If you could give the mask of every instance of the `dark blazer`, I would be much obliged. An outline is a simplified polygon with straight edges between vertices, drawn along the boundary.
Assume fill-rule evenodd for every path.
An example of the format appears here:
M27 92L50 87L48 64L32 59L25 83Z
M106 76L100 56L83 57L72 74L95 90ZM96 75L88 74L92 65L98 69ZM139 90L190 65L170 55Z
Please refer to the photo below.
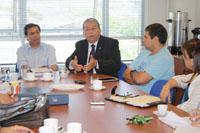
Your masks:
M101 74L105 74L117 77L117 73L120 68L121 59L120 52L118 44L119 44L118 40L102 36L100 36L97 46L95 56L94 54L94 58L98 60L99 69L97 69L95 68L97 73ZM85 40L81 40L76 43L75 46L76 46L75 50L70 57L68 57L65 63L66 66L70 71L69 66L70 61L74 59L75 55L77 56L78 60L78 64L86 65L87 64L88 46L89 45L86 39Z

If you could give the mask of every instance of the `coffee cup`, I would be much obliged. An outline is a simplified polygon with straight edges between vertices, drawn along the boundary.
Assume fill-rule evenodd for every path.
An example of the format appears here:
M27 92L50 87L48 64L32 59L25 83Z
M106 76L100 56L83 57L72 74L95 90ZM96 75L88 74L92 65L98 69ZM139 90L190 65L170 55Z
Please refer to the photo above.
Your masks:
M96 90L101 90L103 86L102 87L102 83L103 85L102 80L95 79L94 81L93 79L93 89Z
M82 133L82 124L77 122L71 122L67 124L67 133Z
M50 126L43 126L39 128L39 133L55 133L54 128Z
M26 79L29 80L34 80L35 78L35 73L31 72L27 72L29 73L26 73Z
M47 126L55 128L54 129L54 133L57 133L58 131L58 119L54 118L48 118L44 120L44 126Z
M43 73L43 79L46 80L50 80L52 78L52 74L50 72L47 72Z
M168 105L166 104L159 104L157 107L157 108L159 115L163 116L167 114L168 109Z

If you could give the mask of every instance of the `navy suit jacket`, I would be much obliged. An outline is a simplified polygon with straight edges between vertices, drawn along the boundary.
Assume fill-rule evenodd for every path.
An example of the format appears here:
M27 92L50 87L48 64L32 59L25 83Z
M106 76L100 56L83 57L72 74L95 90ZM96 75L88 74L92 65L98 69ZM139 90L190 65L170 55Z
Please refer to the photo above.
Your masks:
M98 60L99 69L97 69L95 68L97 73L101 74L105 74L117 77L117 72L119 71L121 62L120 50L119 49L119 44L118 40L102 36L100 36L97 46L95 56L94 54L94 58ZM75 50L70 57L68 57L65 63L66 66L70 71L69 67L69 63L73 60L76 55L78 59L78 64L86 65L87 63L88 49L88 45L89 45L86 39L78 41L75 45L77 45L76 46Z

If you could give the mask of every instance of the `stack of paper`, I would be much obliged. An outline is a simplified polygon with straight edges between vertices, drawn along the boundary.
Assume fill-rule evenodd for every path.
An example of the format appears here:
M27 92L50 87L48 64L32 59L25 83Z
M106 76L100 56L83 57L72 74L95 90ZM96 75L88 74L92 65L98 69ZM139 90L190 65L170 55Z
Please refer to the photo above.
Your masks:
M191 124L191 123L188 117L181 117L175 114L174 112L170 111L169 111L166 116L162 117L159 117L159 121L160 120L171 127L174 128L185 126L186 128L186 126L190 126Z

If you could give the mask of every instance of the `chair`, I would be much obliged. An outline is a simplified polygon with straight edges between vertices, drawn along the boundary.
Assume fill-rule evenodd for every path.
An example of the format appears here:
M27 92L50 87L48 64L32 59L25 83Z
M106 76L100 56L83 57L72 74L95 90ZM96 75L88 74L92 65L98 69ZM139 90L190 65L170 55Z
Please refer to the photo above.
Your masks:
M153 85L150 91L150 95L157 96L155 97L160 97L160 94L164 85L167 83L167 80L157 80ZM176 103L175 102L176 90L174 89L170 89L170 96L171 100L170 98L172 104ZM167 97L165 102L167 103L168 102Z
M123 80L123 76L125 69L126 71L127 65L125 63L121 62L120 70L118 72L118 78L119 80Z

